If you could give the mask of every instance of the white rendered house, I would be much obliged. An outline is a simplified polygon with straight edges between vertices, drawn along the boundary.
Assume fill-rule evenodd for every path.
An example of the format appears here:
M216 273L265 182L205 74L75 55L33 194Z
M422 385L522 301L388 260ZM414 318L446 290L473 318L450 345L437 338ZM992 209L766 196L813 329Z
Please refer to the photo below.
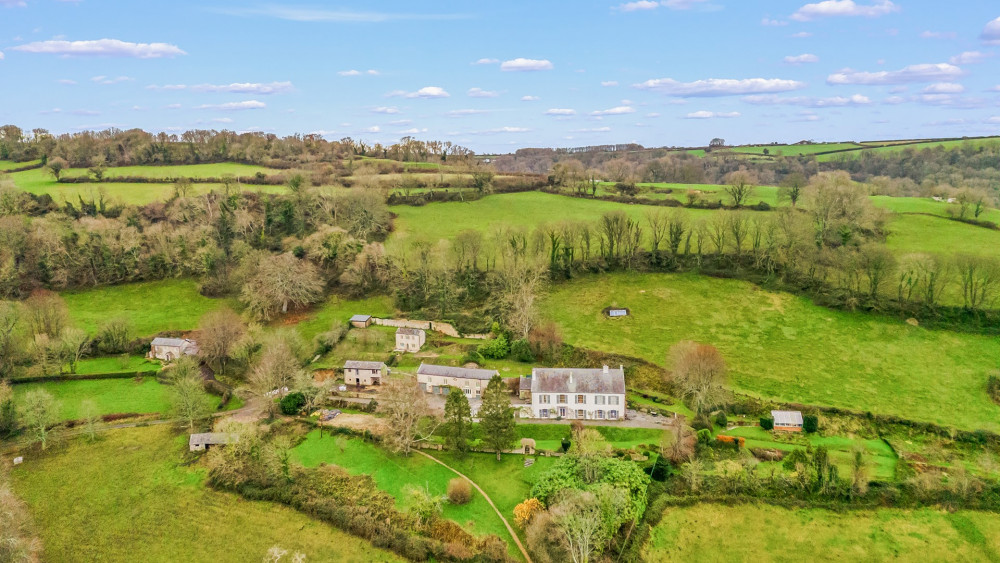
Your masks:
M606 366L600 369L570 368L533 368L531 378L531 417L548 419L611 420L623 420L625 416L625 387L623 366L614 370Z

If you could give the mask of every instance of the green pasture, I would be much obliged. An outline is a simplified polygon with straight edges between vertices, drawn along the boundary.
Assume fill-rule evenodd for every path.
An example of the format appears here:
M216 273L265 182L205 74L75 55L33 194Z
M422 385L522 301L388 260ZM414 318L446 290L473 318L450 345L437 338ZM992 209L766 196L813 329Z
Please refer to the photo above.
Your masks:
M641 553L645 561L769 561L782 562L805 561L997 561L1000 550L1000 518L996 514L965 511L952 512L932 509L833 512L814 508L791 510L767 505L747 504L732 505L699 504L688 507L671 507L666 509L660 522L653 530Z
M665 366L669 347L680 340L692 340L716 345L726 360L732 386L740 391L775 399L848 408L973 429L1000 430L1000 408L989 400L985 389L986 375L996 366L1000 350L995 338L913 327L899 320L821 308L802 297L765 291L750 283L691 275L633 274L588 275L553 287L541 305L541 318L556 321L567 344L638 357ZM611 305L631 308L631 316L610 320L601 311Z
M151 165L112 167L105 169L104 177L174 178L181 177L197 179L202 178L218 178L224 175L232 175L237 178L253 176L259 172L268 175L283 175L289 171L272 169L261 166L230 162L184 165ZM67 177L89 176L88 168L71 168L62 172Z
M13 490L27 503L44 548L44 561L162 562L189 561L237 562L262 560L272 545L306 554L306 561L341 561L355 563L403 561L398 556L280 504L245 500L234 494L215 491L205 486L205 470L181 464L189 440L186 432L179 435L165 426L115 430L101 434L94 444L79 438L49 448L48 452L26 454L25 462L12 470Z
M115 379L67 381L19 384L14 386L15 397L22 397L26 393L35 389L43 389L53 395L60 406L60 418L64 420L80 419L80 406L83 401L90 400L95 401L100 415L118 413L137 413L142 414L157 413L166 414L170 408L170 390L168 386L158 383L153 377L144 377L137 381L133 379ZM210 404L214 406L219 403L214 399ZM210 401L206 393L206 402Z

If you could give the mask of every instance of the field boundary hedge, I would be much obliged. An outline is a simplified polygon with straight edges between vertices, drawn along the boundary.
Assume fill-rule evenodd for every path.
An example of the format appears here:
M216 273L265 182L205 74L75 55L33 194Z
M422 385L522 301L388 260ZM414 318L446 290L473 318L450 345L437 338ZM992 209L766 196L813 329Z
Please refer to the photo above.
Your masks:
M188 177L184 176L170 177L124 176L104 176L100 181L88 176L64 176L57 179L58 183L72 184L93 183L153 183L157 184L168 183L176 183L182 179L186 179L193 183L224 183L220 177ZM262 177L251 175L246 177L240 176L234 176L238 184L259 185L283 185L286 181L285 176L266 175Z

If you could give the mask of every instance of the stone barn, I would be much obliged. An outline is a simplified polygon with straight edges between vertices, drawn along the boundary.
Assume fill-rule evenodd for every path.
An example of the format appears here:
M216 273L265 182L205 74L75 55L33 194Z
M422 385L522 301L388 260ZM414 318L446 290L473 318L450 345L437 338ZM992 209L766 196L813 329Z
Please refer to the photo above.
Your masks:
M150 359L157 359L167 362L173 361L184 355L197 355L198 351L198 347L195 341L190 339L157 337L152 340L149 353L146 355Z
M386 363L373 361L361 361L351 360L344 363L344 383L350 385L363 385L365 386L378 385L385 379L387 368Z

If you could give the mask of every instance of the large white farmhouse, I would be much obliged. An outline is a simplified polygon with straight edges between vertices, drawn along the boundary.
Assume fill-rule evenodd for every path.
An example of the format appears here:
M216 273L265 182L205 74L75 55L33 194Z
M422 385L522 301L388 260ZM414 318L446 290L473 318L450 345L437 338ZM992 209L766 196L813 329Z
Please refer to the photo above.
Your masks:
M625 387L623 366L615 369L605 366L600 369L568 368L533 368L531 378L531 417L544 419L623 420L625 415Z

